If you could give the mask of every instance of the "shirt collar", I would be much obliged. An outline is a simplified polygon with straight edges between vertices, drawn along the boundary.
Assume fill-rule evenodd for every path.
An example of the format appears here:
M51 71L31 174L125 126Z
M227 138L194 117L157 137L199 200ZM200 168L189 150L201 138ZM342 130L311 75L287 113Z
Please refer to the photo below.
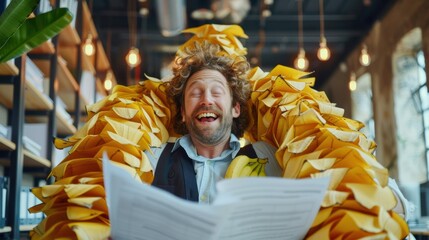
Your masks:
M176 150L180 147L182 147L186 152L189 157L195 161L204 162L208 160L223 160L228 156L232 154L232 157L236 155L240 149L240 144L239 140L235 135L231 133L230 142L230 148L223 151L221 155L217 157L211 159L201 156L198 155L194 146L192 142L189 134L183 136L176 141L173 147L172 152Z

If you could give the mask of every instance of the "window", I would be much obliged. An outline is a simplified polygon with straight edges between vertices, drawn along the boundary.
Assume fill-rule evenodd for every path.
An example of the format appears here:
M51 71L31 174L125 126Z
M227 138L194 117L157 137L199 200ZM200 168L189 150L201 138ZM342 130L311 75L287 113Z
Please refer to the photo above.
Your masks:
M365 127L360 130L363 133L370 139L374 140L375 138L374 118L373 111L373 107L371 75L367 73L359 77L356 82L357 83L356 90L351 92L352 104L352 118L356 120L360 121L365 124Z
M428 178L429 142L429 95L427 91L424 58L421 48L421 29L414 29L404 37L398 45L393 62L394 74L394 101L397 131L397 146L399 177L400 181L407 182L421 183L426 182Z
M425 153L427 166L429 166L429 93L427 87L426 80L427 82L425 67L425 61L423 51L419 51L416 56L416 60L418 67L418 75L419 85L413 93L413 98L419 113L421 116L423 123L423 132L422 134L424 139L425 145Z

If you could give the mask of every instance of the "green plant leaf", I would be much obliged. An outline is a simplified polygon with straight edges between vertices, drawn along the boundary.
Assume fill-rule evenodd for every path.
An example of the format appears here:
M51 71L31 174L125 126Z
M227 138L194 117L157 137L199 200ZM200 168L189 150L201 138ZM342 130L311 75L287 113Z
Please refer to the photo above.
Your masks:
M18 30L7 42L0 50L0 63L5 62L22 54L36 47L56 35L71 22L73 16L67 8L57 8L48 12L38 15L34 18L27 19Z
M39 2L39 0L12 0L5 10L0 16L0 50L8 40L26 20L31 13L35 9Z

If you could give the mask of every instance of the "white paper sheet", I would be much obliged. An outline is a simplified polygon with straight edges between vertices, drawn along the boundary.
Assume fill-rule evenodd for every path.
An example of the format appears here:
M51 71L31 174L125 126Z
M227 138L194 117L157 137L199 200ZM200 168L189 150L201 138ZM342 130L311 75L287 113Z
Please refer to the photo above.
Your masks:
M329 182L329 178L309 179L300 180L268 177L264 178L242 178L223 180L218 183L218 197L212 205L204 205L184 200L157 188L137 181L125 171L111 164L105 156L103 160L103 167L111 227L111 235L113 240L152 239L175 239L179 240L200 239L229 239L236 240L271 239L302 239L310 227L313 220L318 211Z

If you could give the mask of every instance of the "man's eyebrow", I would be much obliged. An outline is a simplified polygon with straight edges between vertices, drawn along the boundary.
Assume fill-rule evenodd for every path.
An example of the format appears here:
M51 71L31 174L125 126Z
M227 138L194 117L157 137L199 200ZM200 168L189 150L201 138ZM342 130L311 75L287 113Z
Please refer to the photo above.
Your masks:
M209 80L213 81L211 82L216 82L226 87L228 87L228 83L220 80L216 78L213 78ZM199 83L207 78L198 78L196 79L191 81L188 86L191 86L195 84Z

